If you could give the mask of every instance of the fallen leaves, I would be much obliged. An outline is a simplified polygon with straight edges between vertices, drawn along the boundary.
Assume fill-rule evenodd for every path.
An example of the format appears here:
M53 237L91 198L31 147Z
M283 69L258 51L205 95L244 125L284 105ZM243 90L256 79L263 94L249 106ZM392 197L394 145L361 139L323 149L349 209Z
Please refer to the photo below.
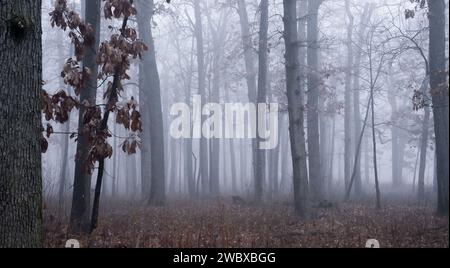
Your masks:
M435 217L431 208L413 207L402 204L389 205L380 212L370 206L355 204L343 204L336 208L319 210L312 220L303 221L296 216L292 207L279 204L263 208L251 206L237 206L225 201L196 202L181 200L171 202L166 208L155 208L121 203L117 204L107 203L102 211L98 229L89 237L77 237L87 247L128 248L142 247L147 248L202 248L206 247L221 248L293 248L302 247L311 248L332 247L344 247L359 248L364 247L367 239L378 239L383 247L387 248L396 247L448 247L448 220ZM46 247L63 247L67 237L64 225L57 225L48 221L50 212L46 212Z

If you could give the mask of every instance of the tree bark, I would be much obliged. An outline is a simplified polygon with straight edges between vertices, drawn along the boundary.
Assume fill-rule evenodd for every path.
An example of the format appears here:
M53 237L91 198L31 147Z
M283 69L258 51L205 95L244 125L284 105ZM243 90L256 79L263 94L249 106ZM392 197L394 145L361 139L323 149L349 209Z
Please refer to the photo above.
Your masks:
M87 138L80 134L78 137L75 165L75 173L73 189L72 205L70 221L70 230L73 232L88 232L90 225L91 187L91 175L86 168L86 164L89 152L89 147ZM99 45L100 33L100 12L101 1L98 0L86 2L85 10L86 22L93 26L95 40L91 46L85 50L83 62L83 66L89 68L92 74L85 83L80 95L80 103L88 102L90 106L96 105L97 80L98 66L96 62L96 52ZM86 110L82 105L79 111L78 132L80 133L84 125L84 115Z
M320 148L319 114L320 74L318 56L319 49L318 38L318 13L322 0L309 0L308 5L307 36L307 40L308 46L307 50L308 72L308 95L307 108L308 147L309 165L309 179L311 187L311 197L315 200L320 200L323 196L323 180L321 167Z
M0 177L0 248L28 248L41 247L43 242L42 215L41 143L42 133L41 113L42 59L41 1L10 0L0 2L0 97L2 104L0 108Z
M144 84L139 86L146 86L147 102L143 105L148 105L148 111L149 117L147 123L151 125L150 135L151 183L149 201L149 205L157 206L161 206L165 204L165 198L166 187L165 183L164 142L164 130L162 110L162 104L160 82L156 59L156 54L150 21L153 15L154 0L146 1L140 0L136 2L139 11L137 14L138 25L141 38L148 47L148 51L143 53L142 64L142 71L144 75Z
M261 15L260 20L259 45L258 55L259 59L258 84L257 103L261 103L265 104L267 102L268 74L268 30L269 8L269 4L268 0L261 0L260 5L260 11ZM266 152L262 149L257 149L257 151L255 181L255 200L257 203L261 203L263 198L263 186L265 179L266 171L265 161L266 163ZM259 109L257 109L257 131L259 128L260 119L265 118L265 115L261 115ZM261 140L258 137L258 144Z
M446 70L446 43L445 39L446 33L445 29L446 23L446 18L445 14L446 6L444 0L428 0L429 12L429 18L430 36L429 49L430 79L435 131L436 145L437 169L438 201L438 206L437 210L439 215L449 215L449 106L448 75L448 70Z
M284 14L284 34L286 50L285 58L286 62L286 85L288 101L289 119L291 147L292 154L293 170L294 201L296 213L302 217L308 217L308 184L306 162L306 155L304 125L303 102L301 91L299 85L299 50L297 32L297 15L296 0L283 0Z

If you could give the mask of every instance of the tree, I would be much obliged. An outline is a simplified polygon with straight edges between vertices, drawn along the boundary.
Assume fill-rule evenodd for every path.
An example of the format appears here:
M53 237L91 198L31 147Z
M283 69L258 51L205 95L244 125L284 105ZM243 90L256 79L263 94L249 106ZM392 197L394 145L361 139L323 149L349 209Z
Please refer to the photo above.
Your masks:
M360 23L358 31L358 36L357 47L354 64L353 83L353 99L354 121L354 138L355 144L359 139L362 127L362 122L360 108L360 94L361 88L360 77L361 71L362 49L360 49L364 41L364 37L367 27L372 15L372 6L370 4L366 4L363 12L360 17ZM357 152L355 162L355 191L357 195L361 193L362 189L361 170L361 152ZM368 172L368 168L364 171Z
M362 142L364 135L365 129L368 124L369 115L371 115L372 138L373 148L373 164L375 181L376 199L376 208L381 210L381 194L378 175L378 169L376 133L375 112L375 91L382 72L383 67L385 63L385 58L393 52L389 51L386 51L385 44L386 46L386 40L382 40L379 44L375 42L376 38L375 35L377 31L379 24L371 25L371 28L367 35L365 42L367 49L366 53L368 58L368 63L367 70L369 78L366 80L369 85L369 99L363 126L359 136L356 150L352 175L348 186L346 190L346 195L345 200L349 200L352 187L356 177L356 166L360 157ZM375 56L378 55L378 62L376 61Z
M71 221L73 231L92 232L97 225L100 197L105 166L105 160L113 155L113 149L107 141L113 135L108 128L108 122L111 114L116 114L116 123L121 125L129 131L129 135L122 144L122 150L129 154L135 154L140 142L138 137L142 129L141 116L137 108L137 104L133 97L128 100L118 101L122 98L125 88L121 81L131 79L128 74L131 58L141 58L143 51L147 50L147 46L138 39L136 30L127 26L129 17L136 14L136 10L133 4L133 0L124 0L120 2L109 0L105 2L103 11L106 19L123 18L121 27L117 29L110 27L111 31L117 31L111 35L109 40L102 42L98 49L92 48L98 39L95 35L97 31L91 24L84 22L76 12L69 9L66 1L62 0L55 3L54 9L50 14L52 27L58 27L65 31L69 30L68 34L74 47L74 57L67 60L61 73L65 83L74 89L75 96L71 96L62 90L51 96L46 90L42 90L43 111L46 121L54 121L58 123L64 123L69 120L71 111L75 108L86 110L79 115L83 120L77 132L71 134L71 137L85 138L87 142L86 146L87 156L83 164L84 172L92 174L98 161L98 170L91 218L89 223L89 215L85 215L89 209L90 204L78 205L83 210L77 210ZM81 94L86 94L82 89L92 89L97 87L97 78L105 85L104 104L94 105L87 100L81 101ZM103 68L94 74L91 69L85 66L81 67L79 63L86 56L90 56L90 52L95 54L95 63ZM47 122L47 139L54 133L52 126ZM86 202L86 196L82 195L78 201ZM94 12L91 17L98 15ZM100 5L94 6L99 9ZM95 83L91 79L95 78Z
M438 197L438 215L449 215L449 105L448 72L446 69L446 48L445 39L446 33L445 29L446 25L446 18L445 14L446 6L444 0L428 0L429 12L428 11L429 21L429 54L430 76L430 81L434 120L436 145L437 171Z
M151 82L149 77L145 72L144 63L140 61L139 68L139 95L140 109L142 117L143 123L144 121L142 139L143 141L141 151L141 175L142 193L144 198L148 198L150 196L151 178L151 125L149 124L150 120L150 111L148 103L150 103L149 96L149 91L148 84ZM149 14L142 14L137 17L137 21L140 37L148 39L151 18ZM148 4L142 3L142 1L137 1L137 5L139 9L147 9Z
M61 135L61 159L60 176L58 198L59 205L58 209L58 213L61 217L63 215L65 203L66 194L69 174L69 145L70 137L67 135ZM65 59L65 47L61 41L58 51L58 59L61 60ZM70 133L70 120L64 124L63 129L65 133ZM63 41L63 35L62 31L58 31L58 39ZM62 89L65 85L60 78L59 85Z
M374 97L375 93L375 88L380 75L386 53L382 52L380 58L378 67L376 68L374 61L374 51L376 47L374 43L374 37L376 30L376 26L372 26L368 41L368 46L369 68L370 92L370 101L368 107L370 107L372 133L373 153L373 164L375 181L376 199L376 208L381 210L381 195L379 183L378 172L377 146L376 137L375 109L375 101Z
M2 99L0 123L0 189L0 247L41 247L43 242L42 225L42 189L41 166L41 147L45 150L48 142L42 137L41 108L42 70L41 23L41 1L10 0L1 2L0 9L0 49L1 53L0 78L0 98Z
M70 229L74 232L87 231L89 228L91 200L91 179L92 175L87 167L89 155L89 136L80 134L78 138L76 150L74 182L73 189L71 214L70 215ZM78 48L84 50L85 54L83 60L83 68L88 68L92 74L98 74L98 65L96 61L96 52L99 45L100 33L100 20L101 0L94 0L92 1L87 1L85 5L85 11L86 23L90 24L94 30L92 42L83 44L87 48ZM97 86L97 79L96 75L90 75L80 91L80 102L89 104L87 106L95 106L96 102ZM81 106L79 111L78 128L80 132L85 124L85 120L84 116L89 109L85 106Z
M344 118L345 132L345 146L344 155L345 153L344 162L345 162L344 167L345 186L348 188L351 170L352 154L352 119L353 112L352 101L352 78L354 59L353 35L354 21L354 17L351 12L350 7L350 1L346 0L345 4L346 10L346 14L349 20L347 28L347 38L346 42L347 50L347 61L345 73L345 114ZM356 176L356 181L358 181L358 173Z
M308 81L307 121L308 137L309 176L312 198L318 200L322 198L323 194L323 177L321 171L320 144L319 117L319 95L320 87L319 60L319 46L318 35L319 31L318 22L318 18L319 8L323 0L309 0L308 4L307 35L307 45Z
M145 101L144 105L149 107L147 113L149 120L145 123L150 125L150 141L146 140L142 142L150 142L151 159L151 183L149 201L150 205L162 206L165 202L165 179L164 156L164 144L163 121L160 82L156 59L156 54L154 42L150 25L150 21L153 15L154 4L153 0L149 1L138 0L137 4L139 11L137 14L141 39L149 48L147 52L143 53L143 57L142 64L140 68L140 75L144 76L143 82L140 86ZM147 158L143 161L149 161Z
M302 217L308 217L308 185L305 141L303 105L304 101L299 84L299 51L297 25L297 9L295 0L283 0L284 16L284 35L286 50L285 58L286 78L286 85L288 104L289 116L290 136L293 167L293 177L294 199L295 209L298 215Z
M218 24L214 25L209 9L206 14L208 20L209 28L212 38L212 60L211 64L212 80L212 87L210 90L210 101L214 103L220 103L220 92L223 68L224 48L227 35L227 28L228 14L222 8L220 12ZM217 137L213 137L210 141L209 184L209 192L211 197L218 197L220 194L220 180L219 175L220 167L219 163L220 155L220 141ZM214 127L218 129L219 125Z
M257 103L266 103L267 96L268 80L267 76L268 68L268 33L269 5L268 0L261 0L260 7L261 16L260 21L259 44L259 49L258 53L259 59L258 90ZM266 154L264 150L259 149L257 152L256 163L255 186L255 198L258 203L262 201L263 196L263 183L265 180L265 170ZM265 115L261 115L259 109L257 109L257 118L265 118ZM259 129L259 124L260 120L257 120L257 129Z
M400 187L402 184L402 174L404 157L405 145L404 132L400 126L399 128L400 123L399 112L400 114L399 104L397 103L397 99L396 92L398 89L394 88L392 81L392 77L389 77L388 80L389 81L388 86L389 87L388 94L388 99L392 110L391 114L392 128L391 126L392 147L391 151L392 155L392 182L394 187ZM389 73L393 74L392 73L392 60L389 65Z
M205 55L204 51L203 28L203 22L201 8L200 4L200 0L194 0L195 24L195 31L197 54L198 83L198 91L201 96L201 102L204 103L206 102L205 69ZM209 183L208 156L208 142L202 134L200 141L200 167L201 185L203 194L205 195L208 193ZM202 115L202 118L201 122L203 123L204 119Z
M418 200L423 201L425 197L425 173L426 163L428 144L428 140L430 125L431 108L426 104L424 107L424 117L421 136L420 147L419 175L418 180ZM429 85L430 81L429 78L429 74L428 61L426 61L427 76L424 80L421 87L422 87L420 91L422 92L423 96L428 96Z
M245 75L246 79L248 94L248 99L250 103L256 104L257 100L257 91L256 76L257 72L255 68L255 59L253 43L251 34L247 9L246 0L237 0L238 6L238 14L240 19L241 35L244 55L245 67L246 71ZM256 167L257 149L257 145L256 140L252 140L252 161L253 181L256 182Z

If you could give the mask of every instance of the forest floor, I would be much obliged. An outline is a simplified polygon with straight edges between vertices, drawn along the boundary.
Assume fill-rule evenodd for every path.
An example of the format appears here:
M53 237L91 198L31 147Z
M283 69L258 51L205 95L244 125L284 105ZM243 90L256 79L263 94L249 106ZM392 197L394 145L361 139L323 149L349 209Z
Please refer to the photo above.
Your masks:
M221 248L261 248L326 247L331 248L342 247L363 248L368 239L377 239L383 247L449 247L449 219L434 216L433 208L395 202L378 211L373 206L353 203L341 204L325 209L315 208L315 218L304 222L295 215L292 207L283 202L265 207L257 207L249 205L236 205L230 200L203 202L180 201L171 201L165 208L152 208L125 202L113 205L109 204L100 211L99 226L91 236L67 235L67 218L61 221L48 209L44 210L45 247L64 247L66 240L74 238L78 239L83 247L132 248L200 248L206 247Z

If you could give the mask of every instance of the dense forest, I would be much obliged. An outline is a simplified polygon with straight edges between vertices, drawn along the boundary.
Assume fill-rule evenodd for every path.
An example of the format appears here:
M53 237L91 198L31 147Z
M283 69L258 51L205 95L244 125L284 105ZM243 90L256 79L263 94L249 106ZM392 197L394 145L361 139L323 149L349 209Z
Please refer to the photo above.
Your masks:
M0 247L64 247L68 239L77 239L83 247L134 248L238 248L365 247L368 240L376 239L382 247L449 247L449 211L449 2L445 0L50 0L2 0L0 4Z

